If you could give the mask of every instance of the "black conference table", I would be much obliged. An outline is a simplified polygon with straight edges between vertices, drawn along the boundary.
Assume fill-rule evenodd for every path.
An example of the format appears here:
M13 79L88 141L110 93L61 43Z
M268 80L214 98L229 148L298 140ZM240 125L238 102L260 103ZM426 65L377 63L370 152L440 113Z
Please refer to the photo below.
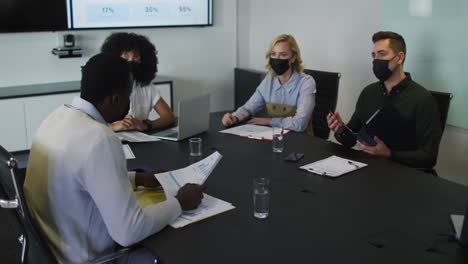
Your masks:
M283 154L273 154L270 142L251 140L217 132L223 128L220 121L223 113L213 113L210 119L210 130L200 135L203 140L204 157L217 150L224 156L206 182L206 193L233 204L235 209L179 229L167 227L141 243L153 252L161 263L171 264L182 263L468 263L468 250L461 247L448 236L451 232L449 214L463 214L468 200L468 188L387 160L373 157L361 152L346 149L336 144L317 138L298 133L290 133L285 136L285 149ZM137 159L127 161L129 167L150 166L155 168L178 169L197 161L189 156L188 139L181 142L159 142L130 144ZM331 156L335 155L367 163L367 167L333 179L299 170L299 166ZM252 179L258 176L265 176L271 179L270 217L262 220L253 218ZM306 156L298 163L283 162L282 158L292 151L303 152Z

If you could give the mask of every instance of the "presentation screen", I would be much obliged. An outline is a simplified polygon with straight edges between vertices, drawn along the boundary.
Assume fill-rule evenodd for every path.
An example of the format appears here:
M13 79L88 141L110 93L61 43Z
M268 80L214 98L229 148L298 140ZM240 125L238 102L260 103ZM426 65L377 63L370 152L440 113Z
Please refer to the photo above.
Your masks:
M125 28L146 27L190 26L207 26L212 25L212 0L67 0L67 21L69 29Z

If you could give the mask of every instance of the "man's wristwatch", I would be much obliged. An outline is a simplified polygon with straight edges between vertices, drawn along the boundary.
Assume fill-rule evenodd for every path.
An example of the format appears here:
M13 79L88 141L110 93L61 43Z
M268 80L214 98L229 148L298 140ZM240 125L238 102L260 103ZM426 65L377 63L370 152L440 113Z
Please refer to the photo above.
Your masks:
M146 120L143 120L143 124L144 122L147 126L147 129L145 130L149 131L152 130L153 126L152 125L152 121L148 119L144 119Z

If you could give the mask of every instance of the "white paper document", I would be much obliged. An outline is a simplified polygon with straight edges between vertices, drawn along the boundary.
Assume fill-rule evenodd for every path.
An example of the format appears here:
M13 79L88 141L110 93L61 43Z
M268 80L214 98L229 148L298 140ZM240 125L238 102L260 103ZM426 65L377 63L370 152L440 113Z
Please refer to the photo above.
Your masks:
M203 184L208 177L216 166L222 157L222 155L218 152L214 152L214 153L202 160L182 169L161 173L155 175L155 176L163 188L166 196L175 196L178 190L183 186L188 183L199 184Z
M281 133L281 128L277 128L265 126L246 124L247 125L243 125L234 127L220 131L218 132L223 133L224 133L236 135L243 137L254 139L265 140L272 140L273 138L273 134L276 133L278 134ZM283 130L283 134L285 134L289 132L289 130Z
M127 131L123 132L118 132L117 135L121 140L121 141L136 142L146 142L161 141L157 137L149 135L146 134L138 131Z
M221 213L235 208L233 205L229 203L206 194L204 194L204 199L203 197L202 202L198 208L194 210L188 211L184 211L174 222L170 223L171 227L176 228L180 228L192 223L199 221L204 219Z
M301 169L310 172L325 176L332 177L337 177L347 173L367 166L367 164L342 158L337 156L331 156L331 157L308 164L299 168Z
M122 145L122 146L124 153L126 159L135 159L135 154L134 156L133 152L128 144L126 144Z
M182 169L163 173L155 174L155 176L163 188L166 196L175 196L180 188L188 183L203 184L219 162L222 156L219 152L215 152L203 160ZM175 221L170 224L173 228L179 228L190 224L235 208L232 204L205 194L200 205L197 209L189 211L184 211Z

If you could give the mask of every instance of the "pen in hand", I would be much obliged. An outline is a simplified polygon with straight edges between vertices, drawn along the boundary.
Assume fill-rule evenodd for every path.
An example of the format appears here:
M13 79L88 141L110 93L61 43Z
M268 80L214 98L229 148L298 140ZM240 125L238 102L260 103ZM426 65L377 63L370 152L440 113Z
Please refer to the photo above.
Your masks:
M353 134L355 134L355 132L351 129L343 122L342 123L343 127L347 129L347 130ZM329 110L329 114L333 115L335 114L330 108Z

